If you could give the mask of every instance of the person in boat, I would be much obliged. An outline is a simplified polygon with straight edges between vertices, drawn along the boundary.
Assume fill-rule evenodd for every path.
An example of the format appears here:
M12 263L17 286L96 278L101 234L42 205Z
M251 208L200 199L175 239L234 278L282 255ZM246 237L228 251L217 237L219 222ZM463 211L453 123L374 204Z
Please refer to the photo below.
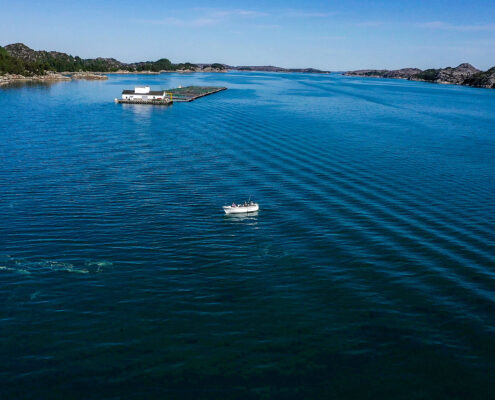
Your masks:
M236 207L238 206L234 203L232 203L232 207Z

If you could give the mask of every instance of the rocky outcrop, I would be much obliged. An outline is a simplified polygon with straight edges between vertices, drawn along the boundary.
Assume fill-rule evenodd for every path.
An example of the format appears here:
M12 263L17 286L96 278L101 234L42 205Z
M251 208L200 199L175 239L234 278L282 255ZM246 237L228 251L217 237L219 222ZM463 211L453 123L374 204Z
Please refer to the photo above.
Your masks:
M69 72L88 71L94 72L97 71L105 72L125 67L126 64L120 62L112 58L106 58L84 59L64 53L53 51L36 51L21 43L16 43L3 47L8 54L16 60L22 63L28 72L34 70L62 72L69 71Z
M27 76L16 74L8 74L0 75L0 86L14 83L31 82L53 82L58 81L83 80L105 80L109 78L106 75L100 74L82 72L78 73L62 73L48 72L41 75L33 75Z
M10 44L4 47L10 55L14 57L23 61L32 63L35 62L46 62L52 59L57 59L61 61L69 61L74 58L68 54L54 51L49 52L47 51L36 51L30 48L22 43L16 43L14 44Z
M105 74L133 74L152 75L157 75L161 72L160 71L154 72L156 71L137 71L131 70L133 71L127 70L115 70L117 71L105 72Z
M348 71L343 75L354 76L359 76L413 80L444 84L467 85L471 86L492 88L495 83L495 67L485 72L481 71L467 63L463 63L454 68L450 67L439 69L432 69L422 70L415 68L408 68L397 70L366 70Z
M468 63L463 63L458 66L454 68L450 68L450 67L439 70L438 79L438 83L441 83L462 84L469 78L475 74L481 71L474 67Z
M378 77L382 78L403 79L409 79L413 76L423 71L416 68L403 68L405 69L393 70L366 70L348 71L343 75L356 76Z
M471 76L465 80L464 84L475 87L488 88L495 88L495 67L494 67L484 72L479 72Z
M421 70L417 68L403 68L403 69L387 71L388 72L384 73L383 77L387 78L398 79L409 79L413 76L420 72L421 72Z
M102 74L93 73L85 72L79 72L71 74L71 78L73 79L80 80L107 80L108 78L106 75Z
M210 65L204 65L206 66L198 67L196 70L196 72L228 72L228 69L221 67L221 68L209 66Z
M66 76L59 73L45 73L47 74L39 75L25 76L17 74L8 74L0 75L0 86L18 82L18 83L32 81L35 82L45 82L64 81L68 81L72 79L68 76Z
M422 71L415 75L411 77L412 80L425 81L438 83L462 85L469 78L480 71L468 63L464 63L454 68L450 67L439 69L429 69Z

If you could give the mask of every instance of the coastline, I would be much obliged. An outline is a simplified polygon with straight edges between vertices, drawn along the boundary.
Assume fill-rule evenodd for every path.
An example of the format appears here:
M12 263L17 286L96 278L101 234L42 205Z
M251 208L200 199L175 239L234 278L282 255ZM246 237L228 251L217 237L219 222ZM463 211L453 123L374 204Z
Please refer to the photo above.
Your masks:
M39 75L27 76L16 74L8 74L0 75L0 86L7 85L12 83L23 82L48 82L65 81L69 81L73 79L71 77L65 76L60 73L48 73L44 75Z
M224 70L217 70L213 69L209 70L201 69L195 70L171 70L149 71L136 71L120 70L109 72L96 72L96 74L115 74L138 75L158 75L164 73L198 73L196 72L203 73L226 73L230 71L226 69Z
M485 71L480 70L467 63L463 63L455 67L449 67L437 69L430 69L422 70L418 68L404 68L396 70L374 69L347 71L342 74L345 76L367 77L372 78L399 79L422 82L442 84L448 84L460 86L465 86L479 88L495 88L495 67Z
M74 72L48 72L43 75L38 75L26 76L18 74L8 74L0 75L0 86L2 86L14 83L29 82L56 82L78 80L105 80L109 78L106 75L98 73Z
M0 86L8 85L13 83L30 82L57 82L77 80L104 80L108 79L108 75L159 75L163 73L177 73L182 74L205 73L227 73L240 70L234 69L226 69L222 70L214 69L198 69L194 70L182 70L140 71L119 70L110 72L58 72L48 71L43 75L34 75L28 76L17 74L8 74L0 75ZM262 71L265 72L273 72L278 73L283 71ZM325 74L330 74L330 72L325 72ZM254 70L250 72L256 72Z
M108 79L108 75L120 74L131 75L158 75L162 73L180 73L185 74L201 72L206 72L225 73L229 72L228 70L216 71L206 71L202 70L198 71L178 70L174 71L161 71L157 72L151 71L130 71L120 70L122 71L106 72L48 72L43 75L38 75L26 76L18 74L8 74L0 75L0 86L8 85L8 84L20 82L53 82L77 80L104 80Z
M358 78L386 79L399 80L403 80L415 82L421 82L433 84L444 85L451 85L469 87L479 89L495 89L495 87L486 85L484 86L478 86L461 83L446 81L433 81L422 79L418 79L403 77L397 77L374 75L362 75L350 73L342 73L343 76L346 76Z

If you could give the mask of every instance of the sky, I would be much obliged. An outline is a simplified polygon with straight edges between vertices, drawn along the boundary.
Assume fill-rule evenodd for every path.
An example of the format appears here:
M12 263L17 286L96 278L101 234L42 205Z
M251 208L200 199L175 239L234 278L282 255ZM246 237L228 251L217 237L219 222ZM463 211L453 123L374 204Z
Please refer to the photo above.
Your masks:
M123 0L77 1L0 0L0 45L21 42L36 50L56 50L85 58L112 57L125 62L153 60L168 58L173 62L213 63L217 62L233 65L272 65L297 68L310 67L335 71L375 68L391 69L407 67L432 68L455 66L466 61L483 70L495 66L495 0L432 0L428 1L384 0L367 1L363 0L329 1L316 0L298 1L286 0L214 1Z

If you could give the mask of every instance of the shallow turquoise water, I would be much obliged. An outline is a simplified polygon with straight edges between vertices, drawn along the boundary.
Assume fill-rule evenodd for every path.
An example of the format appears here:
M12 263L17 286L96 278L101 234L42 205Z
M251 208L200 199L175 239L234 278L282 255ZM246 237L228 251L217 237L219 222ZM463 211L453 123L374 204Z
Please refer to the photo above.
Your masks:
M492 397L495 379L495 91L403 81L297 74L233 73L147 76L112 76L105 82L73 82L0 89L0 363L0 398L145 398L196 399L303 398L486 399ZM124 106L112 103L122 89L148 83L157 89L195 84L227 86L229 90L189 103L177 103L170 107ZM250 195L260 203L261 212L249 217L222 216L222 204L247 199Z

